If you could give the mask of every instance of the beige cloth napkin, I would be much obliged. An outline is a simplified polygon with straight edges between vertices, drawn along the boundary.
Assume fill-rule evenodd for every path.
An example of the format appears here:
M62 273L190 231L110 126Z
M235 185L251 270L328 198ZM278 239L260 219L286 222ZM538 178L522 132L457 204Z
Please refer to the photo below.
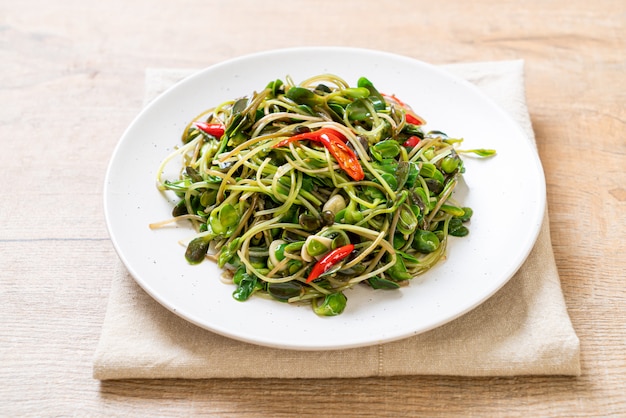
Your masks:
M503 376L520 375L580 375L579 341L573 329L565 306L551 244L547 212L536 244L524 265L504 287L481 306L448 324L420 335L385 344L345 350L306 352L269 348L232 340L197 327L169 312L150 297L137 285L119 261L114 272L110 298L94 363L93 376L98 379L151 378L233 378L242 377L265 378L305 378L419 375ZM523 61L504 61L497 62L448 65L444 68L474 83L498 103L517 120L534 144L534 136L525 101ZM146 102L190 72L186 70L154 69L146 72Z

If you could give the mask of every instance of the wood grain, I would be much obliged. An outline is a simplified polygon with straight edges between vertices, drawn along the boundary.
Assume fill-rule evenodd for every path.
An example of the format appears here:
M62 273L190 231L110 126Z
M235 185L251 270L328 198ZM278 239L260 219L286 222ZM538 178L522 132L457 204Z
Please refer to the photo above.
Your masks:
M626 118L626 4L622 1L472 1L425 2L321 1L156 1L0 0L0 166L4 201L0 206L0 416L187 416L191 415L242 416L507 416L626 416L626 259L623 255L626 241L626 142L623 135ZM300 45L340 45L381 49L436 63L514 59L525 59L528 103L546 176L553 245L568 309L581 342L583 374L580 378L550 377L488 378L420 377L356 379L328 381L301 380L118 381L101 383L91 378L91 362L104 316L115 254L108 239L102 213L102 188L107 162L119 137L141 107L144 70L149 67L202 67L246 53Z

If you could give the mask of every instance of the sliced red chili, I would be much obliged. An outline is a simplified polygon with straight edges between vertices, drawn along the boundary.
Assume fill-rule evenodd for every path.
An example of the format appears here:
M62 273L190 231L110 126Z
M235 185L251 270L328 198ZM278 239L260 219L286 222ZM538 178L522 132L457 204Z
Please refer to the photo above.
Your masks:
M305 283L308 283L314 280L324 273L328 271L331 267L335 265L340 261L347 257L354 249L354 244L348 244L344 246L339 247L332 251L327 254L315 264L308 277Z
M405 110L407 124L408 123L415 125L423 125L427 122L425 120L413 112L412 108L394 95L382 94L386 99L395 103L401 107Z
M345 142L346 140L345 136L340 132L330 128L322 128L316 131L307 132L295 135L285 139L274 145L273 148L276 148L284 146L292 142L303 140L311 140L321 142L320 137L322 134L329 133L333 134Z
M411 124L416 125L421 125L425 124L425 121L423 119L418 116L411 113L410 114L408 110L406 113L406 121Z
M273 146L274 148L280 147L292 142L303 140L309 140L322 143L338 163L341 168L355 181L361 181L364 177L364 172L355 153L345 143L346 138L342 133L330 128L323 128L316 131L299 134L285 139Z
M402 145L405 147L410 148L414 147L419 144L420 140L420 138L416 136L410 136Z
M219 139L222 137L225 131L225 127L223 124L217 123L194 122L194 126L198 129L202 131Z
M321 141L338 163L341 168L355 181L361 181L364 177L364 172L354 152L343 142L335 135L329 133L325 133L320 136Z
M383 92L382 96L388 100L392 101L399 105L403 107L407 107L407 105L393 94L392 95L384 94Z

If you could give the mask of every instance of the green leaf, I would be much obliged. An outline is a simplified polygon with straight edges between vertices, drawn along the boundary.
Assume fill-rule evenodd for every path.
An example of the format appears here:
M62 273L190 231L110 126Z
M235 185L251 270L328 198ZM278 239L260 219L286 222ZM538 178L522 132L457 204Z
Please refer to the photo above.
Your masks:
M392 279L399 281L408 280L412 278L412 276L407 270L402 257L396 257L396 261L394 265L386 271Z
M281 301L287 301L291 298L300 296L304 294L304 287L299 281L292 281L281 283L268 283L267 290L270 295L275 298Z
M232 294L233 298L239 301L244 301L248 299L255 291L260 289L261 286L256 276L251 275L247 273L242 273L239 283L236 290Z
M376 289L393 290L397 289L401 286L396 282L375 276L367 280L367 282L372 288Z
M444 204L439 208L444 212L450 214L456 217L458 217L463 216L465 212L462 208L456 206Z
M416 250L422 253L430 253L434 251L438 248L440 244L440 240L433 232L429 231L421 230L417 230L415 233L413 242L412 243L412 247Z
M186 207L186 202L183 198L175 205L172 211L172 216L175 217L184 215L188 214L187 205Z
M467 227L463 225L462 221L458 218L454 218L450 220L448 227L448 232L451 236L462 237L463 237L469 234L469 230Z
M396 157L401 151L400 145L397 141L393 140L386 140L377 143L369 148L370 152L373 157L379 161L381 161L384 159L392 159Z
M222 268L230 261L237 252L239 250L240 238L236 238L227 245L223 246L218 257L218 267Z
M467 153L473 153L481 157L490 157L496 155L496 150L492 149L484 149L480 149L461 150L456 152Z
M396 254L400 256L406 261L410 262L411 263L418 263L420 262L418 258L410 254L400 251L396 250Z
M420 171L420 173L423 177L427 178L431 178L436 180L442 183L444 182L444 178L442 173L440 172L434 164L430 163L422 163Z
M377 111L384 110L386 107L386 102L382 96L374 86L372 82L368 79L364 77L360 77L357 82L358 87L366 88L369 92L369 98L372 103L374 107Z
M418 223L418 219L414 213L411 209L409 205L403 204L400 208L400 214L398 219L397 228L398 231L405 235L408 235L414 232L417 227Z
M345 111L348 115L348 119L354 121L360 121L365 120L371 118L370 109L366 105L366 99L357 99L351 103L346 107Z
M270 89L271 91L272 96L275 97L279 94L280 90L280 89L283 85L283 81L279 79L269 82L266 88Z
M370 94L369 90L366 88L357 87L355 88L348 88L341 90L341 94L347 97L354 99L367 98Z
M188 245L185 253L185 257L190 264L197 264L203 261L209 247L210 241L207 237L199 237L192 240Z
M314 106L322 103L323 99L312 91L308 89L301 87L292 87L286 92L286 97L301 105Z
M392 174L385 172L381 173L380 174L380 175L383 179L389 186L392 190L397 190L398 183L396 177Z
M460 163L460 159L456 156L446 156L441 162L441 168L444 172L449 174L453 172L458 168Z
M314 301L313 305L313 309L316 314L322 316L335 316L341 314L344 310L347 303L347 298L342 292L332 293L333 294L326 295L324 299L320 305L317 305Z
M224 204L219 212L219 219L222 225L228 228L229 227L237 225L239 221L239 215L236 209L233 205L229 204Z
M409 168L408 175L406 181L406 186L408 189L412 189L416 183L417 179L419 175L419 167L417 163L413 162L409 162Z
M235 207L230 204L225 204L212 210L209 216L208 222L213 232L217 235L227 236L227 235L231 234L234 228L239 223L239 216Z
M455 216L463 222L466 222L470 220L473 214L473 210L469 207L463 207L462 209L464 213L460 216Z
M400 161L397 166L396 175L398 184L396 190L397 191L401 190L409 179L410 169L410 163L406 161Z

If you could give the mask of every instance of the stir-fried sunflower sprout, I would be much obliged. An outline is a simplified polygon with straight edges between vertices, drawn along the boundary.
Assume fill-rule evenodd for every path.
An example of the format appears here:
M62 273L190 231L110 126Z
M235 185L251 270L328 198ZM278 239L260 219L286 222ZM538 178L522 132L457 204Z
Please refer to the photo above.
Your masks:
M236 286L233 297L243 302L253 294L265 295L283 302L310 304L317 315L339 315L346 307L346 290L361 283L375 289L396 289L428 270L444 257L449 237L468 235L467 223L473 212L454 200L452 194L464 167L460 154L470 152L482 157L496 154L491 150L458 150L461 139L449 138L440 131L424 131L425 121L394 95L381 94L368 79L362 77L355 88L335 75L324 74L310 78L297 85L291 79L271 81L264 89L249 96L226 102L197 116L184 129L181 146L164 160L158 170L158 189L175 193L180 200L173 210L173 218L150 226L155 229L174 221L189 220L198 232L188 243L185 256L189 263L198 263L207 258L214 260ZM176 179L164 179L165 166L182 158L182 170Z

